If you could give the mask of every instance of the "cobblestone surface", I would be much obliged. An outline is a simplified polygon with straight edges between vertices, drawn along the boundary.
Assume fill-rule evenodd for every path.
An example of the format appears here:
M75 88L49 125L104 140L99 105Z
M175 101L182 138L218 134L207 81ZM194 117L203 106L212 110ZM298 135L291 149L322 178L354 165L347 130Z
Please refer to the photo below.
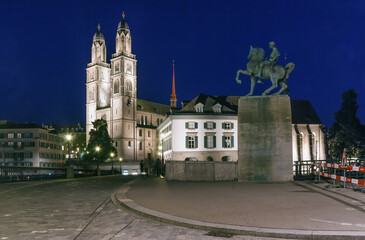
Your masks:
M133 240L154 239L162 240L179 239L199 240L212 239L227 239L219 237L206 236L206 231L190 229L165 224L142 218L126 211L119 207L114 205L109 196L124 183L128 182L131 178L119 176L105 177L70 180L60 180L37 182L25 182L0 184L0 239L40 239L63 240L75 239L80 240L106 240L129 239ZM267 240L275 238L268 238L244 236L233 236L229 239L263 239Z

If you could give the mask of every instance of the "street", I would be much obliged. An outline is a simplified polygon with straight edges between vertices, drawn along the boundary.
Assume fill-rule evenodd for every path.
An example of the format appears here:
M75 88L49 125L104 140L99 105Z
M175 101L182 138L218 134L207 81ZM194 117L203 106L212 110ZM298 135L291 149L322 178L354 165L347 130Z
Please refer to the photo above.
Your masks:
M125 210L111 201L110 195L124 184L135 178L119 176L98 177L86 178L81 179L22 182L0 184L0 239L41 239L64 240L69 239L86 240L96 240L103 239L107 240L128 239L138 240L147 239L225 239L228 238L207 236L207 231L197 230L174 226L142 218ZM271 239L269 238L243 236L231 236L230 239Z

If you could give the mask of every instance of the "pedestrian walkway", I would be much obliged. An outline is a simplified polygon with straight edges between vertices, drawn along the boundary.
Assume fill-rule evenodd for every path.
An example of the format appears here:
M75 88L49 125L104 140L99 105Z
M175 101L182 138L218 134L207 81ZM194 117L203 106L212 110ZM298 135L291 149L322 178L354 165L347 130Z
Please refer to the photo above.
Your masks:
M303 182L271 183L208 182L186 182L168 181L158 178L142 178L137 181L123 186L115 195L116 199L125 207L139 214L167 223L194 228L260 236L299 238L320 237L324 239L336 236L342 238L365 239L365 194L348 189L326 188L327 183L315 184Z

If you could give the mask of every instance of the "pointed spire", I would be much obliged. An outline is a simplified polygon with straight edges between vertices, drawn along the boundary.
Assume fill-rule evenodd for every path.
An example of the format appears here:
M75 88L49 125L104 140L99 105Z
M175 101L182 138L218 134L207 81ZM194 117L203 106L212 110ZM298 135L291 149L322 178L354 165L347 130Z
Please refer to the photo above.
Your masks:
M175 78L174 63L174 59L173 62L173 79L172 88L172 92L170 100L170 106L176 108L176 104L177 100L175 90Z
M97 29L98 27L98 31L100 31L100 24L98 24Z
M124 21L125 15L124 11L123 10L122 17Z

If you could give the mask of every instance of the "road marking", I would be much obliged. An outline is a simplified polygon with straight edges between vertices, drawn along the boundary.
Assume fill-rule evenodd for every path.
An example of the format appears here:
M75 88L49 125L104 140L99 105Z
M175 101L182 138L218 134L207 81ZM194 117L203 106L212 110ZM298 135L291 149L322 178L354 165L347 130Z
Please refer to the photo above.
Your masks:
M47 229L50 231L62 231L66 229L64 228L57 228L53 229Z
M47 233L47 231L34 231L30 232L34 234L35 233Z
M4 240L9 238L7 237L2 237L1 239L3 240L4 238Z
M312 219L311 217L310 221L311 220L320 222L329 223L345 226L350 226L354 225L358 227L365 228L365 225L363 224L357 224L347 223L337 222L325 220L317 219Z
M11 214L4 214L5 217L13 216Z

